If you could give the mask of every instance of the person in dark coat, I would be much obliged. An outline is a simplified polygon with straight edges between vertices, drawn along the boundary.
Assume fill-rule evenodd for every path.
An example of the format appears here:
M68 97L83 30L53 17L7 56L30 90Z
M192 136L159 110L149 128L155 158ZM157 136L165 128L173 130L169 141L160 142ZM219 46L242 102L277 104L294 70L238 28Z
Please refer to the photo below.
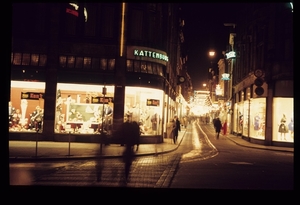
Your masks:
M131 122L127 121L122 125L122 134L124 135L125 149L123 153L124 168L125 180L125 184L127 184L133 159L134 159L134 150L133 152L134 145L138 145L137 146L136 152L138 149L140 133L140 129L138 123L134 121L135 122Z
M219 139L219 135L221 131L222 125L222 124L219 118L216 118L214 122L214 126L217 134L216 138Z
M178 133L180 131L181 131L180 125L180 121L179 121L177 116L174 117L173 132L173 141L175 145L177 143Z

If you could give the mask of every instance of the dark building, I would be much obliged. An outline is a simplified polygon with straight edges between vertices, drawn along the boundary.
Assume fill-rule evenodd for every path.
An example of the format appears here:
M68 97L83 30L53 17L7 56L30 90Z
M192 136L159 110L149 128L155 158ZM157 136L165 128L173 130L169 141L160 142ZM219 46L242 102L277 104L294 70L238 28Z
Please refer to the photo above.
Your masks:
M31 140L36 139L34 133L39 132L39 140L95 142L102 131L113 136L120 124L127 120L138 121L142 130L142 136L141 143L162 142L164 137L168 137L167 124L176 114L180 117L186 114L185 98L189 98L188 94L191 86L190 79L178 83L178 75L188 79L185 67L185 60L184 41L182 29L184 22L180 15L180 9L177 4L169 3L14 3L12 7L12 39L11 62L11 80L9 108L9 139L18 140Z
M293 61L293 16L292 5L289 3L249 3L244 5L244 9L237 11L239 14L239 19L235 22L235 26L230 28L230 32L233 36L230 48L227 53L234 51L237 57L227 59L227 65L232 76L232 95L229 95L226 110L227 119L230 123L231 132L240 135L244 138L254 143L269 145L294 146L294 107L293 72L294 68Z

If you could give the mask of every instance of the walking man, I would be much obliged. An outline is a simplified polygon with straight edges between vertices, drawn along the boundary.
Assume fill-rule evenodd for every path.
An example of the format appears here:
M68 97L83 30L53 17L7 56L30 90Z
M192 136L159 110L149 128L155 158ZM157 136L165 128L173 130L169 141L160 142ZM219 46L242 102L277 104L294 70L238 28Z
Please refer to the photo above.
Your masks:
M180 125L180 121L179 121L177 116L174 116L173 132L173 141L175 145L177 143L178 133L180 131L181 131Z
M222 127L222 124L219 118L216 118L214 122L214 126L217 134L217 137L215 138L219 139L219 135Z

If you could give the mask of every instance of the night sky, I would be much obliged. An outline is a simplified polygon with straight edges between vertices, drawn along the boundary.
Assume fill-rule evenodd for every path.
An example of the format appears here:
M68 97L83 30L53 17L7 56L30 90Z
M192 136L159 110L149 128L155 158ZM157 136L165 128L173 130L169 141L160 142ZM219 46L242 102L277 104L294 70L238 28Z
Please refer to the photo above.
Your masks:
M203 89L203 83L207 83L208 71L211 66L211 60L208 54L212 48L216 53L216 57L214 58L215 68L218 69L216 64L222 56L222 51L225 51L229 41L229 27L224 26L224 23L235 23L235 12L238 7L244 4L224 3L183 3L181 5L184 21L185 19L185 25L183 29L188 55L188 59L187 64L188 68L188 72L191 77L194 90Z

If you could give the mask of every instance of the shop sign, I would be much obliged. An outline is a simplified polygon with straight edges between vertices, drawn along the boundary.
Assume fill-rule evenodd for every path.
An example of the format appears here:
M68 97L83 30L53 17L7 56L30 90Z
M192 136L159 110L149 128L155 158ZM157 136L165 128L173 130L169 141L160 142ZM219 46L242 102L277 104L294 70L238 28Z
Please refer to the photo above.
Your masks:
M147 106L159 106L160 105L160 101L155 99L147 99Z
M134 49L134 56L147 57L163 60L167 62L168 62L168 56L165 55L161 53L153 51L148 50L144 50Z
M226 53L226 57L227 59L234 58L236 57L236 53L233 51L229 51L231 52Z
M44 93L28 92L21 92L21 99L35 100L39 100L40 98L44 98Z
M148 47L132 46L127 46L127 59L139 60L146 61L150 61L158 63L165 65L169 60L167 53L161 50L156 49Z
M230 80L230 74L228 73L223 73L222 76L222 78L220 79L225 80Z
M108 104L109 102L113 102L113 98L111 97L92 97L91 102L91 103L100 104L98 103L104 104Z

